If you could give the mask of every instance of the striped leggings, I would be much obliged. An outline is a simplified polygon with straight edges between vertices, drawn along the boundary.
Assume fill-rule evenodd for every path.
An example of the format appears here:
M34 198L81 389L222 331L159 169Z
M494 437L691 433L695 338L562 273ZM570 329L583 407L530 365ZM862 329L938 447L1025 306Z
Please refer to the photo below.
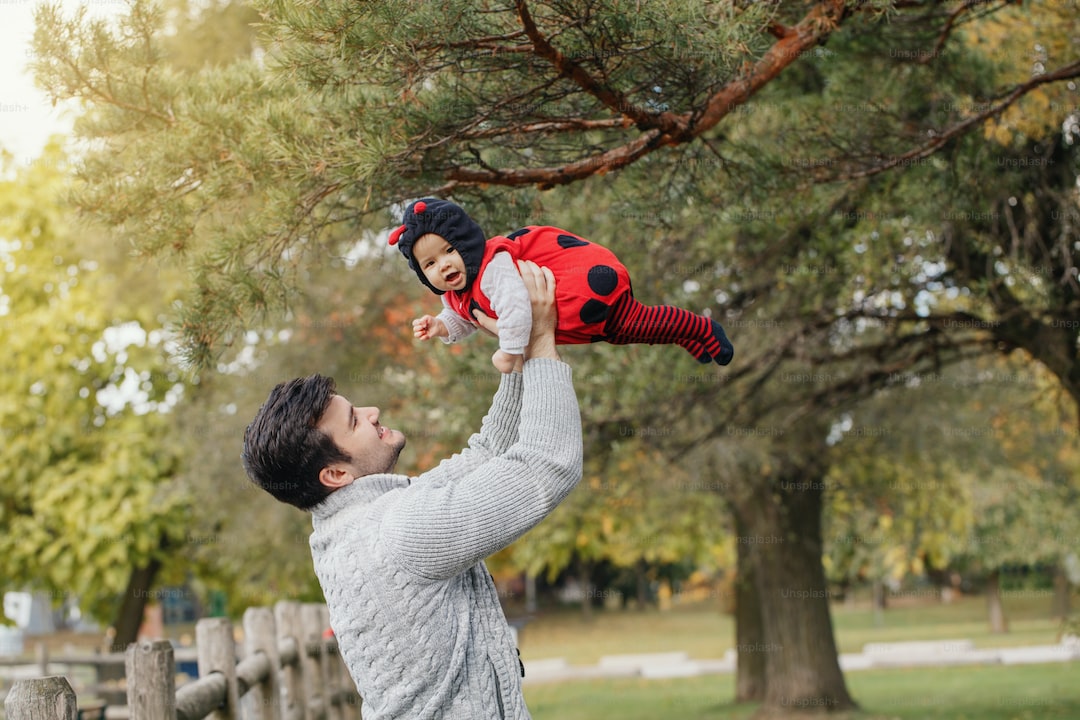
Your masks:
M733 348L721 325L713 319L670 305L647 306L637 301L628 291L614 305L605 326L605 341L612 344L676 344L684 348L701 363L716 362L721 365L727 365L733 357Z

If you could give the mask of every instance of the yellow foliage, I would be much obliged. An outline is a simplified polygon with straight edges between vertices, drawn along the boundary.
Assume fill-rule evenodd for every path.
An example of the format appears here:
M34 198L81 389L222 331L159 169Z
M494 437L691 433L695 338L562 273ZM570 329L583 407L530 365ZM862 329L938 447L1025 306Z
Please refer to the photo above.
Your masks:
M1007 88L1029 81L1036 75L1059 68L1075 59L1075 38L1080 31L1080 17L1073 6L1053 0L1034 0L1019 7L1014 7L990 14L969 24L967 31L960 34L968 48L980 53L997 68L1000 87ZM995 119L987 120L984 126L984 138L1005 146L1028 139L1039 140L1055 130L1075 107L1075 93L1063 82L1034 89Z
M884 559L884 567L889 576L897 580L903 579L908 572L908 562L907 549L902 546L893 546L886 551Z

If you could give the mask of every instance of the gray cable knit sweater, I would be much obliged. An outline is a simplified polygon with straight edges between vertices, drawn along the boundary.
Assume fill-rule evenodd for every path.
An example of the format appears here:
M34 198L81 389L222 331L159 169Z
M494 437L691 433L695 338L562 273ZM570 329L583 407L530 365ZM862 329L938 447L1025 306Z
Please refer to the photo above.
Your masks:
M504 375L479 432L471 437L467 448L416 478L391 474L367 475L338 490L313 509L312 556L343 656L363 700L364 720L450 720L527 719L516 650L492 580L482 559L509 545L541 521L567 496L582 477L582 444L580 414L568 364L539 358L526 361L522 373Z

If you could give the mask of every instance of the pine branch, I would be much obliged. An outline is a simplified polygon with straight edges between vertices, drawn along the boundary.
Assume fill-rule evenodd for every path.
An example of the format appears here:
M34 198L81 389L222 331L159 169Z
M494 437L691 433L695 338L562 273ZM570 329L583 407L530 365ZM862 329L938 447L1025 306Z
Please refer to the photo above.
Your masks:
M486 139L510 135L543 134L624 128L629 124L626 119L621 118L602 120L590 120L568 118L556 120L538 121L519 125L486 129L463 133L460 138L466 140Z
M443 175L447 182L435 191L447 194L458 188L482 185L517 186L536 185L545 189L623 168L662 147L690 142L714 127L735 108L741 105L804 53L822 42L841 24L847 13L843 0L824 0L812 8L798 24L785 30L782 37L755 63L747 64L739 77L727 83L709 98L702 110L676 115L669 113L648 113L627 103L624 97L603 85L577 64L560 53L539 33L523 1L517 2L522 22L539 55L548 59L560 74L568 77L607 107L630 119L645 131L639 136L615 148L557 167L494 169L487 170L470 167L449 168Z
M961 6L950 12L946 23L939 36L931 53L919 59L918 64L926 64L939 55L944 45L951 36L953 31L957 25L960 17L974 8L984 9L982 15L994 12L998 8L985 8L986 0L964 0ZM1008 0L1004 0L998 7L1004 7L1009 4Z
M641 129L654 128L668 134L680 134L686 130L686 116L677 116L669 112L652 113L630 103L626 96L614 90L593 77L579 64L556 49L540 32L532 18L524 0L517 0L516 5L525 33L529 38L537 55L549 61L560 77L569 78L583 90L614 112L629 118Z
M866 178L883 173L893 168L927 158L939 151L949 141L964 134L986 120L999 115L1031 91L1046 84L1080 77L1080 60L1050 73L1040 75L1016 86L1005 95L1004 99L981 112L937 134L934 139L920 147L876 165L859 170L837 175L817 175L811 179L811 183L827 183L847 181Z

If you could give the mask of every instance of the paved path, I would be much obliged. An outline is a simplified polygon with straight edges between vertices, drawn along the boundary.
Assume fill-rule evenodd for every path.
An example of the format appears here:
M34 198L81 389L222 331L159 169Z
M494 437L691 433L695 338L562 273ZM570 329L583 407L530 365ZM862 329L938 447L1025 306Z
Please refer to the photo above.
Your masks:
M934 667L988 664L1009 665L1080 661L1080 637L1066 637L1061 644L1023 647L976 649L972 641L967 639L866 644L861 653L841 653L839 660L842 671L923 666ZM525 660L526 674L523 681L526 685L580 679L632 677L655 679L730 673L734 673L736 664L736 650L728 650L721 659L691 659L686 652L603 656L596 665L584 666L571 665L563 658Z
M971 640L965 639L866 644L860 653L841 653L839 660L842 671L922 666L935 667L987 664L1009 665L1080 661L1080 637L1067 637L1060 644L988 649L977 649ZM525 660L526 674L523 681L526 685L582 679L630 677L652 679L735 673L736 650L728 650L721 659L692 659L684 652L603 656L595 666L572 665L562 658ZM17 679L40 676L40 667L34 663L5 669L1 676L9 683Z

